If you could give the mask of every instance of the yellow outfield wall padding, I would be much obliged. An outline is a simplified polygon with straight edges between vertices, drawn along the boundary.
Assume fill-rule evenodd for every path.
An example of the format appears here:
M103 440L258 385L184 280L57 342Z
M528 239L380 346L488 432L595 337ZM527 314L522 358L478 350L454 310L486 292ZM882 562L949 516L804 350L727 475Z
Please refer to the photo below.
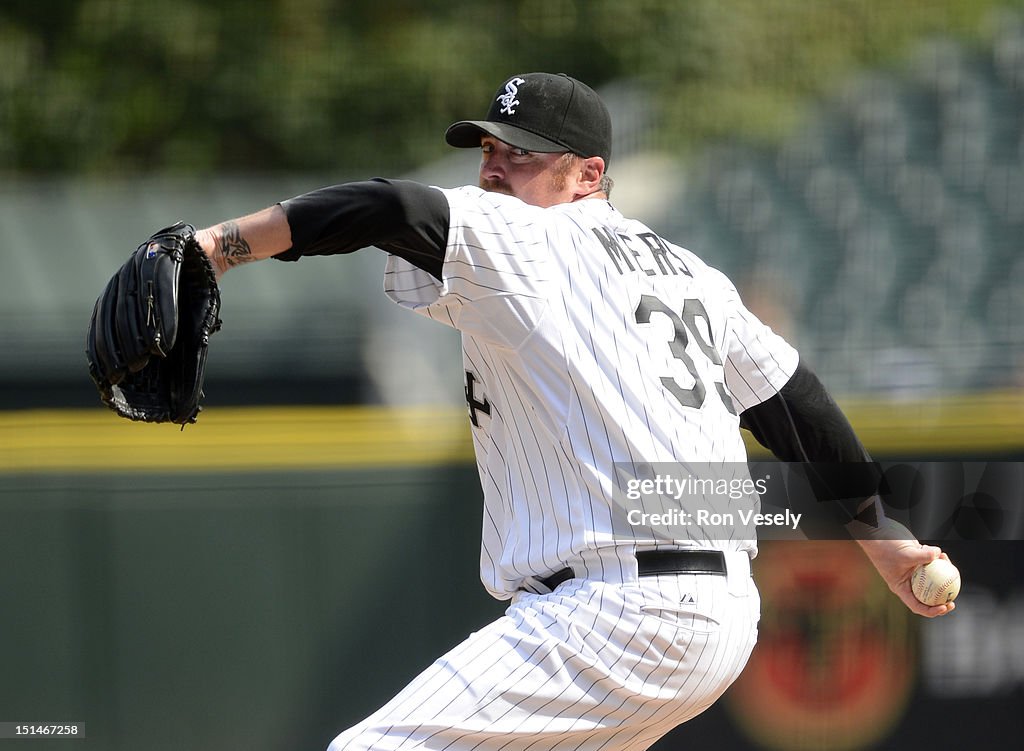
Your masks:
M33 410L0 413L0 472L31 471L165 471L270 470L370 466L419 466L472 461L472 447L466 411L458 408L391 409L372 407L316 407L215 408L203 412L196 424L187 426L144 424L124 420L103 409Z
M939 454L950 455L992 452L1004 453L1024 450L1024 392L1000 391L919 400L851 399L841 400L840 405L867 449L874 455L919 454ZM767 454L758 445L748 440L752 453Z
M394 408L362 406L293 407L212 408L202 413L197 424L185 427L132 423L102 408L0 412L0 472L99 471L219 471L440 465L473 461L470 424L464 407ZM1024 394L1015 391L916 401L844 400L841 405L866 446L875 455L942 453L946 455L1024 451ZM768 455L744 432L752 456Z

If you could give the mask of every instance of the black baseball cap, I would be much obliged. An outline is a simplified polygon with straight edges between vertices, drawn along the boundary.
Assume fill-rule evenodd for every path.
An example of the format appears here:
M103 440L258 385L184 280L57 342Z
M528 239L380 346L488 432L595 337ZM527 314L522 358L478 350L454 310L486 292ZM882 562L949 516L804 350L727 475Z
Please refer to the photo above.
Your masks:
M445 139L449 145L459 148L475 148L480 146L481 137L486 133L513 146L530 151L546 153L570 151L584 157L600 156L608 163L610 159L612 135L610 115L602 100L589 86L566 74L521 73L511 77L498 89L484 120L455 122L446 130Z

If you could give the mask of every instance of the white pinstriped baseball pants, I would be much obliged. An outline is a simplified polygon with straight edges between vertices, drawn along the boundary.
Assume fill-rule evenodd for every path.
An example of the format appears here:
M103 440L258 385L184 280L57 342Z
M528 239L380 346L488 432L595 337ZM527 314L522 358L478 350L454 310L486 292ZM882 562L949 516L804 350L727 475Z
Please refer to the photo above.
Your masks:
M518 593L503 617L475 633L430 666L383 708L333 740L328 751L410 751L417 749L460 751L605 751L646 749L665 733L708 708L739 675L754 645L760 605L758 593L748 572L747 576L681 575L649 577L621 585L573 578L546 595Z

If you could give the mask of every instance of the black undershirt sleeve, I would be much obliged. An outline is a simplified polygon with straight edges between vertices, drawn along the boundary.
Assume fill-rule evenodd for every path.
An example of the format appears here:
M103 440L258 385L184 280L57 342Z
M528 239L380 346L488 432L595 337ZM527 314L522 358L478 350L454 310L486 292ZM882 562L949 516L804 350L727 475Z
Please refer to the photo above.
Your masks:
M740 417L741 427L749 430L756 440L782 461L798 464L806 472L817 500L837 502L844 522L858 517L862 521L870 521L870 516L858 515L858 506L879 491L880 472L858 438L846 417L814 373L801 362L790 379L777 395L743 412Z
M275 257L280 261L298 261L302 256L344 254L367 247L374 246L400 257L440 279L447 242L450 214L447 201L439 190L415 182L377 178L372 180L349 183L319 189L281 202L291 229L293 246Z

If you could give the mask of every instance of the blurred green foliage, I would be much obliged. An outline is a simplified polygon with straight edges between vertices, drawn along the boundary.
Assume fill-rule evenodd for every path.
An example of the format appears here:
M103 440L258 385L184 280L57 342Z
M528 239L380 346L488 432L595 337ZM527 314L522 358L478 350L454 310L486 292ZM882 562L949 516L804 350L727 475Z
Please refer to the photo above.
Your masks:
M986 0L328 0L6 0L0 9L0 171L7 174L168 172L181 173L312 171L387 172L409 169L445 152L440 132L455 118L482 116L492 93L509 74L527 70L565 71L598 86L617 79L634 80L654 93L656 144L683 151L702 139L729 134L770 138L798 117L802 103L857 65L884 65L896 59L911 41L927 35L950 34L969 39L984 33L984 18L998 3Z

